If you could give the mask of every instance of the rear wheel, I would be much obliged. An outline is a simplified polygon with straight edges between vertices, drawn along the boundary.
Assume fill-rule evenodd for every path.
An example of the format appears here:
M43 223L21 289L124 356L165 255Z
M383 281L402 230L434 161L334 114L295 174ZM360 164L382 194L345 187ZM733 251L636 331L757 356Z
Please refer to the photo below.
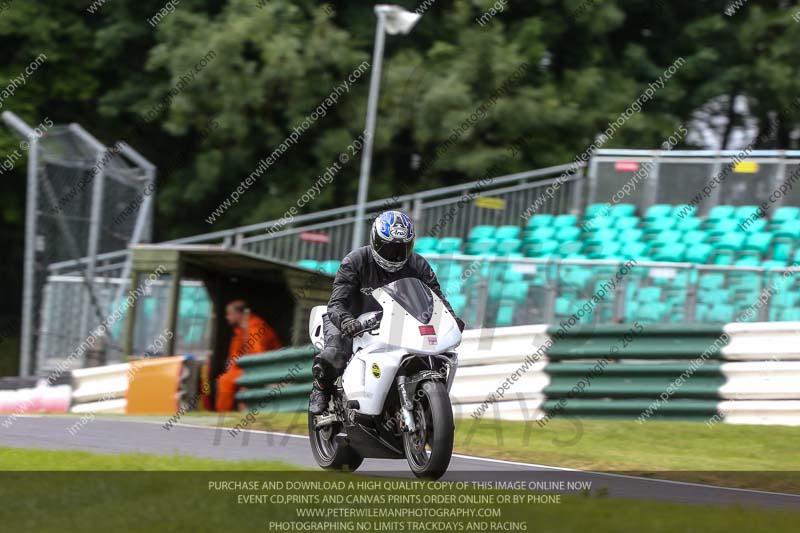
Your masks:
M403 437L405 454L412 471L418 478L437 479L444 475L451 460L454 436L454 426L451 403L444 385L440 382L426 381L420 387L417 392L413 408L413 415L417 431L413 433L404 432Z
M339 435L343 426L338 422L320 428L316 427L316 416L308 412L308 419L309 435L312 452L319 466L325 469L344 471L355 471L363 461L362 457L352 448L346 444L345 439Z

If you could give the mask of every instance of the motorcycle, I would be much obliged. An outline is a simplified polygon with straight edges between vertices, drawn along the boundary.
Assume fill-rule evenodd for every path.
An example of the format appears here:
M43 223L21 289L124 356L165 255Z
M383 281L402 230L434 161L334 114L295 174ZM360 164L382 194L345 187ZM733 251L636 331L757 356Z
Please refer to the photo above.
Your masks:
M461 333L453 316L434 293L417 278L403 278L372 291L371 296L377 300L383 310L361 314L358 319L364 327L353 336L353 353L331 396L328 410L320 416L309 413L308 424L312 452L320 468L336 470L356 470L365 458L406 459L413 473L419 478L437 479L444 475L451 460L454 436L453 413L449 393L459 363L455 349L461 342ZM311 311L309 331L312 343L320 350L323 345L323 316L327 311L326 306L316 306Z

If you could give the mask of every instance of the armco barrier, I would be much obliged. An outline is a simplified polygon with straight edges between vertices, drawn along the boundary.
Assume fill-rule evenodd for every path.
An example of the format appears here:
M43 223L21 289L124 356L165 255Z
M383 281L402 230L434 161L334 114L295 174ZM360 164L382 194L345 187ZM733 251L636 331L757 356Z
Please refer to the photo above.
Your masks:
M311 344L306 346L285 348L258 355L241 356L236 362L245 372L235 383L241 388L236 395L236 400L245 404L248 410L256 408L265 413L276 412L299 411L306 410L311 389L313 359L316 352Z
M724 357L728 360L757 361L768 361L772 360L781 361L800 360L800 322L771 322L769 323L733 323L725 325L724 330L730 337L729 343L723 350Z
M184 383L184 377L187 373L186 365L194 361L191 357L173 356L172 357L148 358L125 363L75 370L71 371L72 389L72 404L69 411L75 413L154 414L174 413L177 409L182 389L188 387L196 391L196 384Z
M130 363L119 364L73 370L71 373L72 377L72 403L71 412L82 413L88 412L103 413L124 413L126 404L125 397L129 383Z

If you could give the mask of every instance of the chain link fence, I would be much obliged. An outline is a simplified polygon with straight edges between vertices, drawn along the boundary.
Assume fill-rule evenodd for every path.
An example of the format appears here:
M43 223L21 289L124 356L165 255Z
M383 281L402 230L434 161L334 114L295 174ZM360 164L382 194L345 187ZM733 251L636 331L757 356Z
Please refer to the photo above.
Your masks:
M101 143L78 124L39 126L32 128L11 112L5 111L1 118L22 140L20 145L28 152L28 167L22 331L20 375L46 374L53 365L72 352L107 315L112 302L123 295L127 287L127 254L110 263L97 258L101 254L126 249L129 243L149 241L151 232L151 207L145 191L155 180L155 168L125 143L117 143L110 147ZM73 288L62 279L50 277L50 266L66 261L78 261L72 272L78 282ZM105 353L106 346L96 346L100 359L119 359L114 338L106 342L112 353ZM84 367L86 353L77 364ZM118 217L126 209L130 216Z

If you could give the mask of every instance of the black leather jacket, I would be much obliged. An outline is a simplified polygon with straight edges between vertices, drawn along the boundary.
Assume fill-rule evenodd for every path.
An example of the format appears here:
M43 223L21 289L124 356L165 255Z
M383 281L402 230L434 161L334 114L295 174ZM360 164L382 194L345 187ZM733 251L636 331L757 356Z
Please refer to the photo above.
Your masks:
M328 305L328 313L331 321L338 329L347 320L356 317L365 312L381 310L380 304L370 295L372 290L402 278L417 278L427 285L443 302L448 311L456 316L450 304L442 292L440 285L429 263L419 254L413 253L400 271L392 273L384 271L374 260L369 246L364 246L349 253L343 260L334 280L332 293Z

